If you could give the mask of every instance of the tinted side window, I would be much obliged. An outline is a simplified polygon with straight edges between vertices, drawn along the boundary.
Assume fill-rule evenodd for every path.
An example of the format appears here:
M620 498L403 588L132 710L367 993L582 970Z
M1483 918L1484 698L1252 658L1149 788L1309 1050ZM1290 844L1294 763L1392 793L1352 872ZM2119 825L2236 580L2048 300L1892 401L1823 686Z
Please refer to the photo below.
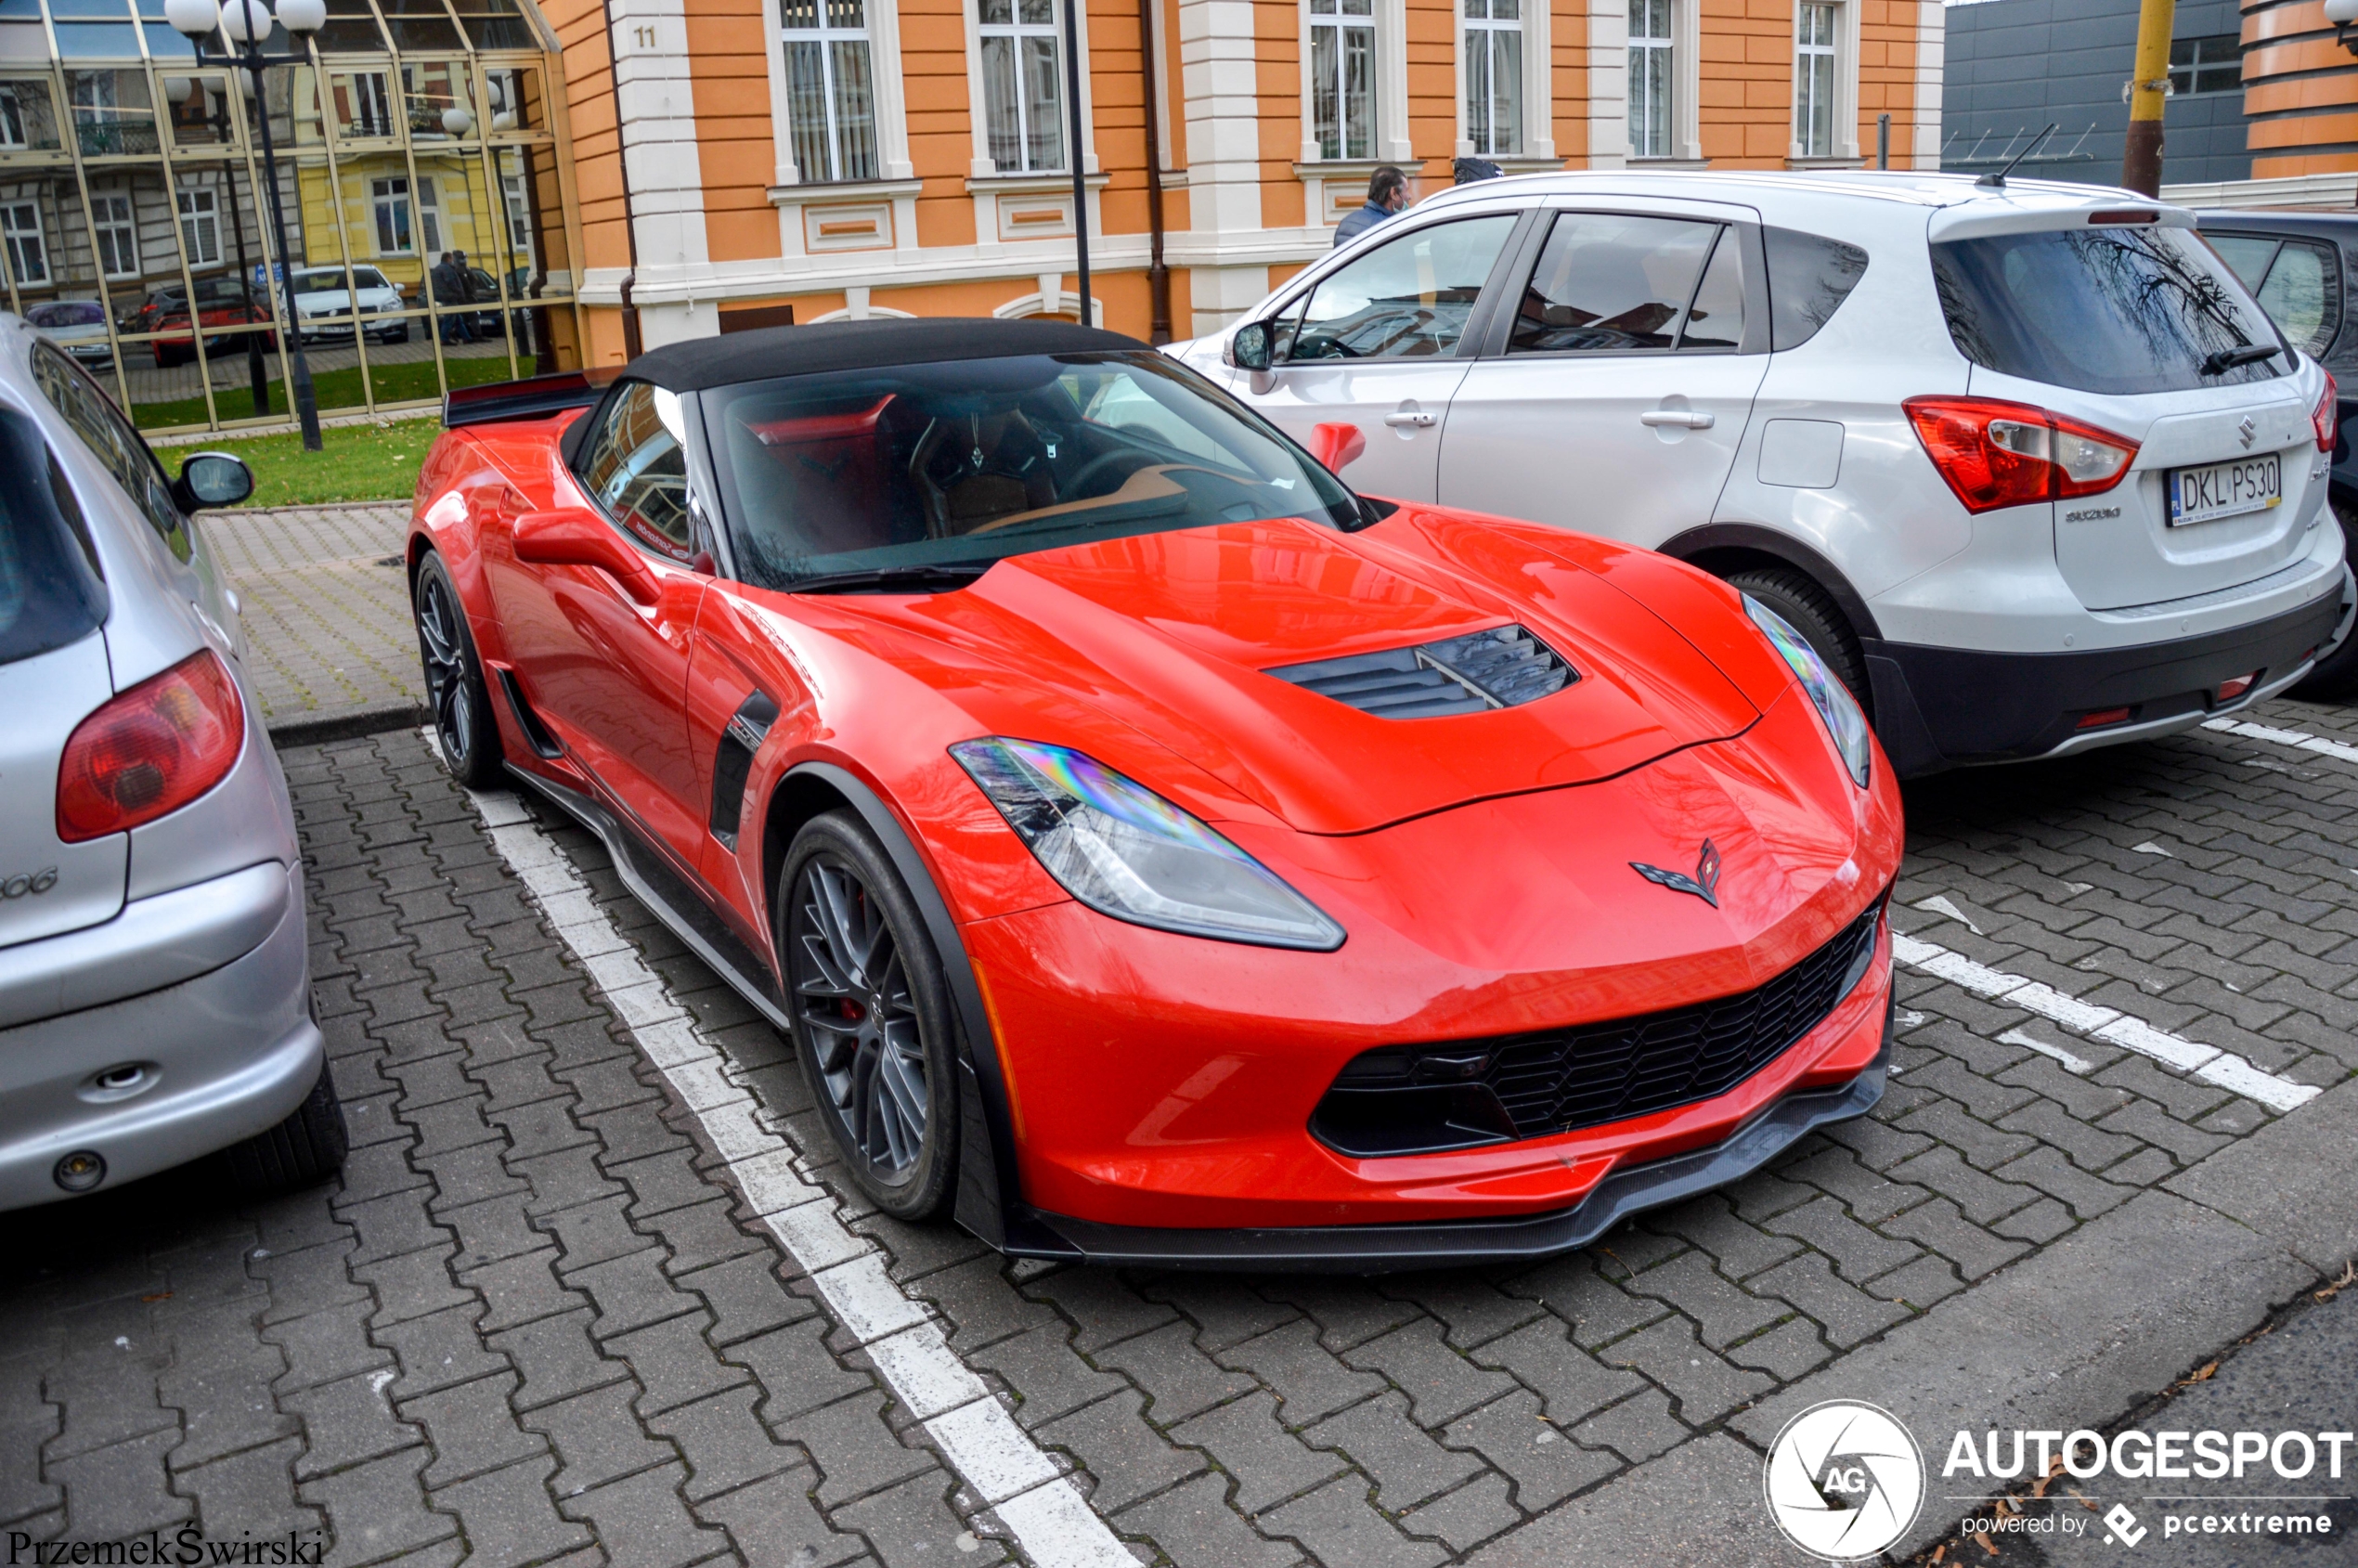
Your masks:
M1517 219L1510 214L1432 225L1380 245L1317 282L1279 343L1287 359L1438 357L1454 355L1482 290Z
M65 480L32 420L15 410L0 409L0 461L13 480L0 488L0 664L6 664L74 642L100 625L107 615L108 596L90 542Z
M2257 291L2266 275L2269 263L2274 259L2280 241L2271 237L2249 235L2205 234L2206 239L2247 289Z
M2321 355L2333 340L2339 324L2341 306L2339 266L2334 251L2326 245L2302 240L2286 240L2257 293L2260 305L2300 350L2314 356Z
M584 446L580 471L584 486L615 523L645 547L672 559L686 563L693 554L688 510L683 415L678 395L641 382L629 382L617 389L602 410L599 427Z
M1802 345L1829 321L1861 279L1869 264L1868 253L1856 245L1798 231L1770 227L1762 229L1770 300L1771 348L1778 352Z
M113 476L175 559L186 564L193 555L193 545L186 523L172 498L162 469L146 445L94 382L62 355L44 344L37 347L32 360L35 382L87 448Z
M1671 348L1677 343L1699 279L1721 227L1708 222L1623 214L1571 213L1558 215L1523 292L1509 338L1509 352L1625 352Z

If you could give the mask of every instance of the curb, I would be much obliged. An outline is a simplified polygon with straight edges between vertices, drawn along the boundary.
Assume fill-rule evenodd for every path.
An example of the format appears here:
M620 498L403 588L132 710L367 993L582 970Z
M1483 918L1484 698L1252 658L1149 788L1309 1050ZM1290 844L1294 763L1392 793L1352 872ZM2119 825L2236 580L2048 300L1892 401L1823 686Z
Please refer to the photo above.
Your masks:
M429 719L429 709L421 699L397 699L325 714L307 714L270 723L266 729L274 746L279 749L356 739L390 731L421 726Z
M1863 1399L1895 1413L1924 1446L1929 1492L1937 1492L1949 1435L1959 1429L2106 1429L2220 1347L2231 1344L2358 1249L2358 1225L2345 1198L2358 1184L2358 1081L2348 1082L2080 1226L2073 1235L1995 1274L1665 1454L1500 1537L1471 1558L1481 1568L1675 1568L1708 1560L1798 1565L1811 1562L1786 1546L1764 1510L1760 1453L1789 1417L1826 1398ZM1929 1497L1914 1526L1889 1552L1899 1561L1948 1536L1971 1507ZM1950 1490L1995 1494L2004 1484L1950 1477Z

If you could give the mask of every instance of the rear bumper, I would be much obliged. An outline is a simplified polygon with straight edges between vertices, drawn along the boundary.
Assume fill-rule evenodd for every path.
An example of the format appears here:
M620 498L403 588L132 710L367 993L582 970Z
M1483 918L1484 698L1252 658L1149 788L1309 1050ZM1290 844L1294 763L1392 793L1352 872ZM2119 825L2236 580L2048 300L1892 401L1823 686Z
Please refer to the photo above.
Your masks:
M1863 1115L1880 1100L1886 1085L1895 1011L1887 1004L1881 1048L1871 1064L1847 1084L1831 1090L1788 1094L1726 1140L1715 1146L1612 1173L1571 1209L1532 1216L1418 1224L1197 1230L1110 1225L1026 1208L1010 1214L1004 1251L1015 1256L1080 1261L1107 1265L1232 1271L1377 1273L1496 1263L1548 1257L1587 1246L1629 1217L1740 1180L1816 1128Z
M325 1065L322 1035L310 1017L304 904L294 875L274 862L267 869L290 888L273 922L248 952L184 979L124 998L0 1029L0 1211L64 1199L51 1173L58 1159L71 1152L95 1149L106 1161L105 1187L119 1186L213 1153L279 1123L302 1103ZM106 1090L95 1081L112 1069L136 1065L143 1070L136 1087ZM234 875L199 886L214 889L239 880Z
M2328 593L2262 621L2204 635L2125 647L2050 653L2000 653L1863 640L1880 740L1900 776L1914 777L1958 766L2042 758L2183 731L2261 701L2291 684L2334 640L2343 613L2339 577ZM2221 682L2258 672L2253 689L2230 703L2213 700ZM2122 707L2130 709L2127 720L2092 731L2077 727L2085 715Z

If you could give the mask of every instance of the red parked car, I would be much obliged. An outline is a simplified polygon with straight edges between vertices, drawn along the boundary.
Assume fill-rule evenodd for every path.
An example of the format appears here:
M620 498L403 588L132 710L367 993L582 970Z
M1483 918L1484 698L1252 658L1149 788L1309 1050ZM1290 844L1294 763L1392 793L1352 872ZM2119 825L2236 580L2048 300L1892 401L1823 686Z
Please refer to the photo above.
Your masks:
M1885 904L1902 849L1900 797L1857 707L1798 633L1724 584L1655 553L1531 525L1356 495L1336 477L1356 434L1326 426L1320 461L1194 372L1128 338L1054 321L889 320L748 332L657 349L602 387L568 376L453 394L418 487L407 560L440 748L463 783L521 779L604 836L632 889L790 1037L852 1179L887 1212L955 1218L1010 1254L1200 1266L1388 1268L1548 1253L1585 1244L1627 1214L1743 1175L1815 1126L1864 1112L1883 1092L1893 999Z
M199 323L205 332L204 349L208 356L244 351L244 339L225 330L247 324L271 322L270 300L259 290L251 290L235 278L211 278L197 280L196 292ZM162 333L150 345L155 365L162 369L188 363L195 358L186 287L174 286L152 292L118 325L123 333ZM275 332L260 333L265 349L276 349Z

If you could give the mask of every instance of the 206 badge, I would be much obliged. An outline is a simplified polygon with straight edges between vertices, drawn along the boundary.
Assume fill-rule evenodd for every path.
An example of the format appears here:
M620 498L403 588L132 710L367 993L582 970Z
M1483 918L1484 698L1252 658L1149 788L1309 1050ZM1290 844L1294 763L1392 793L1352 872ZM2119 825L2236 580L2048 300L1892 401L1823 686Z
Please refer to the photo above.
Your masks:
M1673 890L1692 894L1717 909L1716 888L1721 873L1721 857L1714 843L1707 837L1703 843L1693 876L1642 862L1629 862L1634 870L1648 880Z

